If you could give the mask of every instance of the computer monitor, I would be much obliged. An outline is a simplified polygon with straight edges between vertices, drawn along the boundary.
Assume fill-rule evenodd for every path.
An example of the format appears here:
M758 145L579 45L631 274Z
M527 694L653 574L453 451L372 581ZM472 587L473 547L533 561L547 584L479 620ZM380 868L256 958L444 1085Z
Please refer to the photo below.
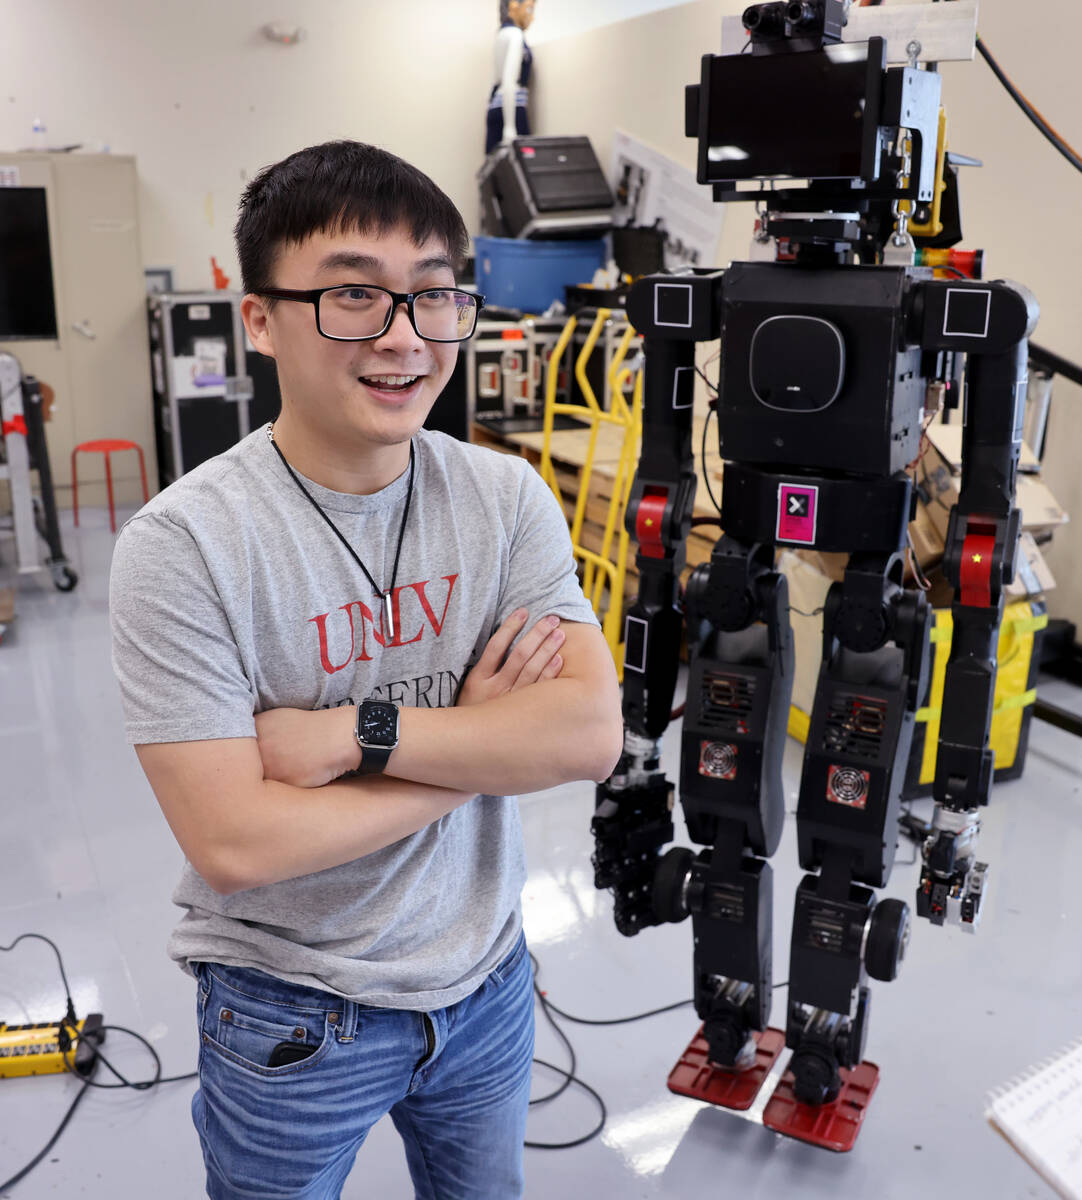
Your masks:
M28 187L0 187L0 340L33 339L56 339L57 325L45 188Z

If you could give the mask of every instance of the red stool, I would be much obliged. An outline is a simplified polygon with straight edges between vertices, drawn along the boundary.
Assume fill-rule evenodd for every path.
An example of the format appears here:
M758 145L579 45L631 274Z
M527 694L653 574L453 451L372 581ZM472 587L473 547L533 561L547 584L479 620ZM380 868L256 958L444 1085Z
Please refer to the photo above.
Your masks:
M137 450L139 457L144 503L149 500L143 451L137 443L119 439L103 439L83 443L76 446L71 455L72 467L73 509L75 527L79 526L78 503L78 486L76 466L76 456L81 451L103 453L108 495L111 532L116 533L114 501L110 456L112 452L127 450Z

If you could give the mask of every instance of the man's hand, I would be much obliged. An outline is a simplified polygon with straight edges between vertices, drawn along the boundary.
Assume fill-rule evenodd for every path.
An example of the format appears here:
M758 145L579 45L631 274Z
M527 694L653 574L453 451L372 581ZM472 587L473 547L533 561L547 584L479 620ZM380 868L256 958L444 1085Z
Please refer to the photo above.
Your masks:
M289 708L270 709L255 716L258 749L262 760L264 779L312 789L327 784L358 765L361 756L353 733L356 709L347 707L312 711Z
M558 651L566 637L559 627L559 618L552 616L543 618L508 652L513 640L523 627L528 617L526 610L518 609L493 634L479 661L469 671L459 693L455 706L460 707L483 703L525 687L542 679L556 678L564 664Z
M360 754L354 735L355 708L349 707L312 711L289 708L270 709L255 716L258 749L263 763L264 779L306 788L317 788L331 782L358 765ZM557 617L544 617L511 648L511 644L526 622L528 614L520 608L503 623L490 640L477 664L470 670L460 690L456 707L479 704L525 687L542 679L553 679L559 675L564 662L558 651L565 639Z

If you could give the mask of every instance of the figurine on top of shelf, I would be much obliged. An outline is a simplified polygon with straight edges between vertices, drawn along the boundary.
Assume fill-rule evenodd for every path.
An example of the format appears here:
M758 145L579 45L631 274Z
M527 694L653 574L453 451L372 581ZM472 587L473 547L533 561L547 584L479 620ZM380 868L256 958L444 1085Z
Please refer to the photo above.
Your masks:
M525 32L533 21L536 0L499 0L500 24L495 46L493 83L487 113L485 154L489 154L501 144L509 143L515 136L524 136L530 133L527 112L528 89L532 55L525 41Z

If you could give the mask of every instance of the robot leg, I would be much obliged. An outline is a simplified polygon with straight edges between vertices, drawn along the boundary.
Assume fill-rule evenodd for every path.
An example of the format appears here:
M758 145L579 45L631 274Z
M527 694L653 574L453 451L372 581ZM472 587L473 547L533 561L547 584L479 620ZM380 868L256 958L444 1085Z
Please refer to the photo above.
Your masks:
M766 1029L771 1004L772 872L766 860L776 849L785 817L780 768L793 678L793 654L786 580L774 571L771 546L748 547L727 536L717 542L710 563L692 573L686 593L690 666L682 742L680 798L691 840L707 848L694 857L690 850L673 849L661 860L654 891L654 910L662 920L693 919L695 1006L702 1019L711 1062L730 1069L744 1069L755 1057L753 1032Z
M855 1068L863 1057L870 1003L867 976L888 981L896 976L908 939L911 915L905 902L888 898L877 902L872 889L886 884L893 862L897 839L897 819L916 710L927 680L929 611L923 595L901 590L901 556L852 556L843 583L832 586L824 611L824 652L805 753L797 820L800 865L809 872L797 890L791 946L787 1043L794 1051L790 1064L797 1100L816 1106L836 1099L842 1084L840 1069Z

